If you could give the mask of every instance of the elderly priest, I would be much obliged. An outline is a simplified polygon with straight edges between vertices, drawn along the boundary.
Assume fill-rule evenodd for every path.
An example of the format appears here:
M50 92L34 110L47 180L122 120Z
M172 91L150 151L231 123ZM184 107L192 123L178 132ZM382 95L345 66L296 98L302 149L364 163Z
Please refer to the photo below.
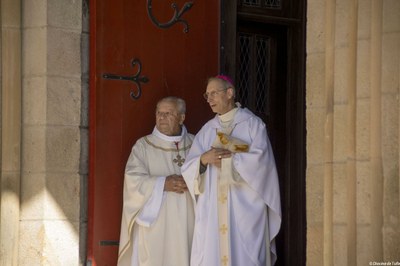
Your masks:
M119 266L159 266L163 265L180 266L188 266L190 262L190 253L194 222L194 215L193 202L181 173L181 168L193 139L193 135L189 134L183 124L185 117L186 106L182 99L174 97L168 97L160 100L157 105L156 112L156 125L152 133L139 139L133 147L126 166L123 195L123 206L118 263Z

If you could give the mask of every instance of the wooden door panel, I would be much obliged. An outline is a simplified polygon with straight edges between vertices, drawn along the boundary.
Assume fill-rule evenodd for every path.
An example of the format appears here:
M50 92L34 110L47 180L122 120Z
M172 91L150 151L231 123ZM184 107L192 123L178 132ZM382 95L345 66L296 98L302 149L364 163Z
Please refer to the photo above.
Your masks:
M184 34L184 24L178 23L166 29L157 28L149 18L147 12L147 0L92 0L90 3L91 17L90 36L91 40L90 54L90 130L89 181L88 210L88 248L87 253L88 261L93 265L116 265L122 204L122 192L124 168L132 146L139 137L151 133L155 123L154 111L156 102L162 97L174 95L184 98L187 103L187 119L185 123L190 132L195 133L212 114L201 96L205 89L205 78L217 74L218 68L219 1L210 0L195 1L193 7L182 16L189 23L189 32ZM123 76L135 76L138 72L138 63L133 68L131 64L134 58L140 60L141 66L140 76L150 79L147 83L141 83L141 97L137 100L130 98L130 91L137 93L138 85L131 81L104 79L103 74L113 74ZM172 1L157 0L153 2L152 9L154 16L161 22L167 22L173 14ZM180 9L186 1L174 0Z

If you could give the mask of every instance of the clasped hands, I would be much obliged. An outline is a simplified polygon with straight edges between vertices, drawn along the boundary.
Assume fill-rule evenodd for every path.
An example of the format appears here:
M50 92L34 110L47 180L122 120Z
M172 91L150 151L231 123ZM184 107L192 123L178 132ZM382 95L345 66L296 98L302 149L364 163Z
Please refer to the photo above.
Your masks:
M202 165L203 164L205 167L207 164L211 164L219 168L221 168L221 159L226 158L230 158L232 155L232 153L229 149L211 147L211 149L201 155L200 160Z
M164 185L164 191L175 192L181 194L188 190L187 186L182 176L182 175L173 174L166 177Z

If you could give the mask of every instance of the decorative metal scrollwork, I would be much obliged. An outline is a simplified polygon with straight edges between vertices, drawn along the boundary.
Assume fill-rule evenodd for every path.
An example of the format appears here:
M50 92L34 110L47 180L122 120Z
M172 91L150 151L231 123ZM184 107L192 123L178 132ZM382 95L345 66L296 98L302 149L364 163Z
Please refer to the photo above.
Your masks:
M150 80L148 78L144 76L140 76L141 74L142 66L140 60L136 58L132 60L131 64L134 69L136 65L138 65L138 69L135 75L131 76L121 76L113 74L103 74L103 79L120 80L130 81L134 82L137 88L137 92L135 94L134 90L131 90L130 94L131 98L135 99L136 100L140 98L141 96L141 83L146 83Z
M167 22L165 23L161 23L157 21L157 20L152 13L152 0L147 0L147 9L148 15L153 24L160 28L168 28L170 27L176 23L182 23L186 26L185 27L183 31L186 33L189 31L189 26L186 20L181 19L182 15L189 10L193 6L193 2L186 2L182 8L178 12L178 8L176 3L172 3L171 6L174 10L174 14L172 18Z

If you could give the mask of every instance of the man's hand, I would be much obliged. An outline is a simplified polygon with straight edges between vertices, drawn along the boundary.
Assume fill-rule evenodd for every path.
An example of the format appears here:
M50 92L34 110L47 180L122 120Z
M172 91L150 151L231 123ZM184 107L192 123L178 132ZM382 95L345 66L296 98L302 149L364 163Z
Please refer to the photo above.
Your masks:
M206 152L202 154L200 159L202 164L206 166L207 164L211 164L214 165L219 168L221 167L221 159L226 158L228 158L232 156L232 152L226 149L221 148L217 148L211 147L211 149Z
M173 174L166 177L165 183L164 186L164 191L175 192L180 194L183 193L188 190L187 186L182 176L180 175Z

